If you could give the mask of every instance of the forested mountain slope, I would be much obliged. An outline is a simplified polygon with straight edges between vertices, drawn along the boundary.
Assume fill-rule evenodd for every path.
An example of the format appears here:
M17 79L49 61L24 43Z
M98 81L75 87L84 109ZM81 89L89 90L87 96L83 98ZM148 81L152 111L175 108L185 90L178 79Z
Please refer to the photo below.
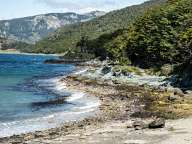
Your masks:
M110 34L103 35L97 39L93 40L87 42L89 52L90 51L97 52L97 50L103 50L106 56L117 59L124 56L124 57L129 59L133 63L137 64L141 63L146 66L161 65L168 63L178 63L182 62L187 58L189 58L192 45L192 38L191 34L192 30L192 0L169 0L166 5L158 7L153 8L152 10L148 11L141 17L137 19L134 23L129 26L127 30L123 29Z
M145 68L150 68L161 69L162 67L170 65L174 70L172 74L179 75L180 78L176 79L175 83L176 83L183 87L187 87L192 86L192 25L192 0L169 0L165 5L158 7L153 8L152 10L148 11L141 17L137 19L134 23L129 26L127 30L123 29L110 34L103 35L96 39L92 40L87 40L86 44L88 53L91 53L98 57L104 59L108 56L111 60L115 60L125 64L127 63Z
M119 29L127 29L130 23L131 23L139 16L143 15L144 11L151 8L152 7L165 3L166 0L152 0L142 4L128 7L123 9L111 12L105 15L87 22L72 24L74 25L68 25L56 31L55 33L48 37L38 42L35 46L35 48L34 52L55 53L59 53L67 51L75 48L77 43L81 38L86 36L89 39L93 39L97 38L103 34L110 33L111 33Z

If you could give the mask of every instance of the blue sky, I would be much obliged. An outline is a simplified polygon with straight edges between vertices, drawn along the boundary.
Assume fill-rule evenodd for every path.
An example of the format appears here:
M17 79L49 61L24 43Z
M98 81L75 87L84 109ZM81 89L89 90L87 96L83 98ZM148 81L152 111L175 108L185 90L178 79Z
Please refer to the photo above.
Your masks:
M109 11L122 8L128 6L141 3L147 0L1 0L0 9L0 19L8 19L34 15L55 12L72 12L83 13L95 10Z

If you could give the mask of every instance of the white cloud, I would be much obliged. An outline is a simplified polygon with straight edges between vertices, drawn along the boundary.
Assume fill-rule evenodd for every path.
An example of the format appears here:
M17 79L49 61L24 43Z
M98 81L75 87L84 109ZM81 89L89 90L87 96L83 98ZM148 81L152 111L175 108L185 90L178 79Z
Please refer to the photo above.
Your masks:
M40 4L44 4L50 8L56 10L54 9L65 11L70 11L79 12L81 13L90 11L95 10L109 11L112 10L121 8L134 4L140 3L144 1L144 0L109 0L34 0L36 3Z

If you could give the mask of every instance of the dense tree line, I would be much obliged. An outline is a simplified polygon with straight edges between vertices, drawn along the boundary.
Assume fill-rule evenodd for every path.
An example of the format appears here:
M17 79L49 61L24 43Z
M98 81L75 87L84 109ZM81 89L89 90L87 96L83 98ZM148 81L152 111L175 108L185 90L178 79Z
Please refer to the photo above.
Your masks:
M190 57L188 54L190 47L191 39L190 34L192 23L192 0L170 0L167 5L159 8L155 8L155 9L147 13L142 17L138 19L134 24L129 27L127 44L127 48L128 56L134 64L138 62L138 61L142 61L146 66L161 65L168 63L173 64L182 63L186 58Z
M23 42L12 40L6 40L8 41L2 44L2 49L4 50L11 49L15 49L22 52L27 52L31 53L33 48L34 48L32 44L30 44Z
M146 12L143 16L139 18L125 30L125 29L107 35L103 35L98 38L94 40L89 41L88 45L91 46L88 48L91 54L92 53L103 58L109 57L112 60L117 60L124 63L127 62L139 66L143 68L153 68L158 69L165 65L174 65L175 67L174 73L180 77L176 79L175 83L183 87L187 87L192 85L192 72L191 74L192 66L192 0L169 0L166 4L162 6L156 7ZM99 55L100 51L102 54Z
M192 0L171 0L166 3L168 4L162 6L156 7L151 10L147 11L143 16L138 18L135 22L127 27L127 29L119 30L110 34L105 34L96 39L89 41L89 48L90 52L94 52L96 56L99 56L100 51L102 51L102 55L99 57L103 58L109 57L121 61L122 57L124 59L131 60L132 64L139 65L144 67L148 67L161 66L165 64L177 64L185 62L190 62L192 58L192 52L191 48L192 44ZM95 51L90 51L93 49Z

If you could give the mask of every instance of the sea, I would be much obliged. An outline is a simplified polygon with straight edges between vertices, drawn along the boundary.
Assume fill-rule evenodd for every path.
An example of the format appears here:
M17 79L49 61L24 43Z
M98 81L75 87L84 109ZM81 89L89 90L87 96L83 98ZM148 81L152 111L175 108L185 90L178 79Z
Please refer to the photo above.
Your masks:
M76 68L73 64L48 64L44 63L45 60L52 59L59 59L59 56L49 55L37 55L15 54L0 54L0 137L4 137L43 130L44 130L60 126L61 125L66 122L73 121L77 121L89 116L93 116L95 111L99 105L99 101L95 98L91 97L86 94L82 92L74 91L69 91L65 85L60 80L66 76L74 72ZM64 101L60 103L55 102L59 99Z

